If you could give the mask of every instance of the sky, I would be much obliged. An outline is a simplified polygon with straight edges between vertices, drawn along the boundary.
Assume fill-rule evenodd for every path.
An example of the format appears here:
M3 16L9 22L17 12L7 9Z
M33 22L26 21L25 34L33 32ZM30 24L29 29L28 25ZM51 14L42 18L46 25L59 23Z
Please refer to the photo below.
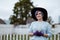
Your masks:
M14 11L12 11L15 3L19 1L17 0L0 0L0 18L8 20L11 14L12 16L13 12Z
M46 9L47 9L48 12L48 16L51 16L53 21L57 23L59 20L58 21L60 14L60 0L30 0L32 1L34 6L37 7L42 7ZM9 18L13 13L13 11L12 11L15 3L19 1L17 0L1 0L0 3L0 17L1 19L5 19L8 20Z

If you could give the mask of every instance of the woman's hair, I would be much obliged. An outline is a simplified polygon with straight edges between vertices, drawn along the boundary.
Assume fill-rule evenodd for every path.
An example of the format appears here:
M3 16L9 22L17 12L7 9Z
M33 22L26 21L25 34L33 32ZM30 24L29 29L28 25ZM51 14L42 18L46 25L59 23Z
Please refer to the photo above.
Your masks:
M35 17L39 11L40 12L41 12L41 13L43 17L43 13L40 11L37 10L35 13Z
M37 11L41 11L42 12L44 16L43 17L43 21L47 21L48 15L47 10L44 8L38 7L36 7L31 10L32 18L36 20L37 22L37 19L35 15L36 10Z

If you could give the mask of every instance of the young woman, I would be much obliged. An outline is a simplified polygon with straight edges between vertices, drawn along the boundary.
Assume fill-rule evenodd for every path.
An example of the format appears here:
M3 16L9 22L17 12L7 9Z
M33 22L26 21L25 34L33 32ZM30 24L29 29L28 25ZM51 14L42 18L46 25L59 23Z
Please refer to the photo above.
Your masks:
M29 30L29 35L32 36L30 40L47 40L47 37L51 37L52 33L51 30L51 26L47 21L47 13L46 9L42 8L34 8L33 10L32 8L31 14L32 12L32 17L37 21L32 22L30 27Z

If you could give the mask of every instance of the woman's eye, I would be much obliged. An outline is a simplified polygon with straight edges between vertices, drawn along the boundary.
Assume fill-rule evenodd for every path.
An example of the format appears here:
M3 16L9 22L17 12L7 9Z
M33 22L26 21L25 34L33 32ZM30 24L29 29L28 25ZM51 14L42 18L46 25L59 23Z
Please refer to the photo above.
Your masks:
M38 15L37 13L36 15Z
M41 14L43 13L38 13Z
M41 14L40 12L39 14L35 14L37 15Z

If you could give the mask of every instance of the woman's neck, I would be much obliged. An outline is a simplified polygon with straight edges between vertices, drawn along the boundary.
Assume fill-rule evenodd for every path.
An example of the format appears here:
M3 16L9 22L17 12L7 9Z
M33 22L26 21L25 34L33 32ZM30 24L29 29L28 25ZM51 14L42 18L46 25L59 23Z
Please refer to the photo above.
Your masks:
M42 19L37 20L40 22L44 20Z

